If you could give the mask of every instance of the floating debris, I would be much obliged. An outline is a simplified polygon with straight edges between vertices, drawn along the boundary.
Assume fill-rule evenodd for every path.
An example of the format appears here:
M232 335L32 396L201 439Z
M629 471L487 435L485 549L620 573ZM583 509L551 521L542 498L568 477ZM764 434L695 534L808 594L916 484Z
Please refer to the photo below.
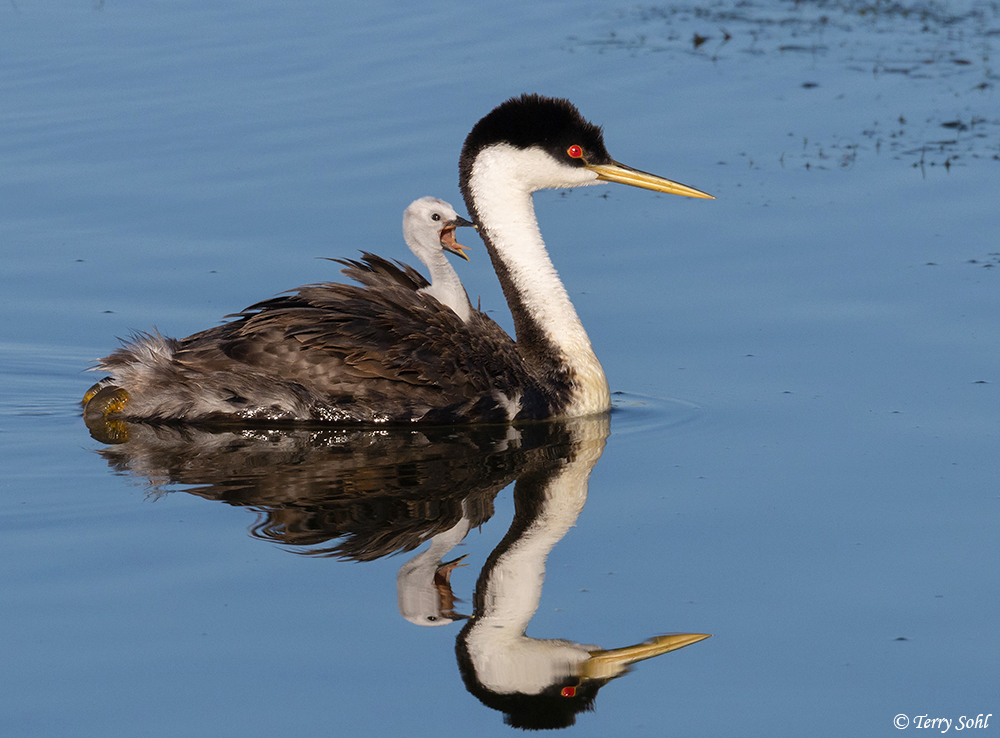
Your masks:
M609 14L611 27L604 36L591 40L571 39L571 46L626 50L635 54L686 54L704 60L723 70L728 62L744 73L749 60L775 54L799 55L808 61L809 80L800 84L802 90L835 87L819 76L825 70L842 78L844 70L880 79L903 78L921 87L909 111L889 110L883 120L898 120L898 125L883 125L876 121L860 133L847 132L830 141L812 133L813 145L798 152L777 152L779 166L822 170L853 165L862 152L908 162L925 176L929 168L940 167L946 171L980 162L1000 162L1000 119L991 96L982 94L992 89L1000 77L991 63L996 39L1000 39L1000 4L994 0L975 0L958 6L929 0L894 0L888 3L859 0L718 0L710 4L674 4L628 6ZM946 81L948 95L926 95L927 83ZM932 132L944 128L959 134L955 139L937 140ZM871 106L885 105L878 92ZM722 39L711 44L716 28Z

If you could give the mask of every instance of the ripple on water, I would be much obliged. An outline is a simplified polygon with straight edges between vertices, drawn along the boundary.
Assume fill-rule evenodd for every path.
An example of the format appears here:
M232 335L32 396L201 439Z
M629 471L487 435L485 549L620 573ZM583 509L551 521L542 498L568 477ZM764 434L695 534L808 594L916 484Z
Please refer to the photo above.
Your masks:
M693 403L675 398L663 398L627 392L612 392L612 428L615 435L671 429L687 425L697 420L703 413L702 408Z
M85 371L94 361L94 351L70 346L56 346L2 342L0 346L0 371L5 393L0 403L0 416L51 416L68 417L79 415L79 400L86 388L97 379Z

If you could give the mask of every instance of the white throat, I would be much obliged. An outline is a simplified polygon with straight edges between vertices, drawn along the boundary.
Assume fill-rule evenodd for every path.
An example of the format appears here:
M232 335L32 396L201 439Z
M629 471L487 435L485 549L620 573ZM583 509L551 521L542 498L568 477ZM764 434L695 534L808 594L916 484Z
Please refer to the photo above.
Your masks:
M497 558L481 592L481 608L467 637L467 644L478 678L484 686L498 693L537 694L563 677L578 673L578 666L600 647L558 639L536 639L526 635L526 630L539 605L544 581L547 556L575 523L586 502L590 474L602 454L610 426L606 418L580 420L572 429L574 438L572 457L539 493L544 501L536 517L509 549Z
M463 321L468 321L471 316L472 309L470 301L458 275L442 250L439 249L421 258L429 269L431 285L418 291L432 296L444 305L451 308Z
M610 394L606 377L585 330L549 257L539 229L533 206L532 192L555 180L551 173L558 171L564 180L557 185L564 188L597 184L596 173L580 168L563 175L563 168L537 150L523 150L501 143L483 150L476 157L468 184L484 239L495 248L494 257L503 263L529 319L559 354L554 361L570 370L575 380L573 396L564 414L570 417L607 411L610 406ZM519 342L523 338L515 315Z

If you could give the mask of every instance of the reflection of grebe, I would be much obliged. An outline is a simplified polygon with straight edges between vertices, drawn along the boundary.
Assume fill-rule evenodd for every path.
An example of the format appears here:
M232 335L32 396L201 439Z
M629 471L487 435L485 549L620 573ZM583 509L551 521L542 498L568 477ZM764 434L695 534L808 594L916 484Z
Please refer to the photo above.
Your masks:
M618 164L607 153L600 129L584 119L568 101L527 95L502 103L473 127L460 156L460 186L468 208L485 242L512 313L517 337L516 344L492 323L473 316L469 323L429 306L413 290L375 274L359 285L308 285L291 294L253 305L230 322L179 341L145 334L101 361L99 367L112 375L87 393L85 415L88 419L203 420L311 420L335 422L493 422L588 415L610 409L607 379L573 306L547 254L534 213L532 193L540 189L585 186L607 181L693 197L711 197L698 190Z
M473 614L456 639L457 660L467 688L487 705L504 711L510 724L537 727L569 725L579 710L590 708L599 689L634 663L707 637L695 634L660 637L641 645L607 651L567 641L528 638L526 630L539 602L548 553L575 522L586 500L588 479L610 432L610 417L606 414L572 421L414 429L344 428L224 429L188 425L128 424L110 445L97 450L115 470L145 480L155 494L166 494L181 484L185 493L252 510L257 516L251 535L292 548L296 553L363 562L412 551L429 542L429 547L402 565L397 580L400 613L409 621L423 625L446 624L467 616L456 613L449 579L455 566L464 562L451 553L470 531L491 520L495 495L515 481L513 523L480 573L473 601Z
M660 636L634 646L610 650L561 639L537 639L526 636L526 629L539 604L545 572L545 562L550 551L573 525L586 502L589 474L603 450L606 431L594 425L581 425L571 458L547 470L522 474L515 485L515 516L510 530L488 559L479 578L474 597L474 613L458 637L456 649L460 670L467 688L486 705L505 713L505 721L512 726L531 729L565 727L574 723L577 712L592 709L598 690L612 679L625 673L633 663L678 649L710 637L706 634L681 634Z

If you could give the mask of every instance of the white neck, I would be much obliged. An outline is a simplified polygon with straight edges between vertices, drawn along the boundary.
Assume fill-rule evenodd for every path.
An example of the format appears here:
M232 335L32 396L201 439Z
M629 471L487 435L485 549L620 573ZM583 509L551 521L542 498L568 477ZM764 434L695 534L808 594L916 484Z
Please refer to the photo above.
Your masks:
M468 321L471 316L472 309L470 301L458 275L449 261L443 250L439 248L419 256L429 270L431 285L419 291L432 296L444 305L448 306L464 321Z
M567 369L575 379L573 396L564 414L574 416L603 412L610 408L610 395L606 377L585 330L547 253L534 212L532 193L541 187L535 182L552 181L548 173L539 171L539 177L524 176L538 169L538 153L501 144L483 150L476 158L468 184L483 237L495 262L499 261L510 280L503 285L514 318L517 338L527 359L541 365L543 369ZM557 356L531 356L524 340L538 333L556 352ZM565 187L596 183L596 175L586 172L580 181L566 181ZM544 367L549 362L555 367Z
M486 687L501 693L519 692L534 695L562 677L576 673L576 666L587 659L596 646L575 643L561 639L547 640L528 637L525 632L538 607L544 582L546 559L552 549L575 523L586 502L590 473L602 454L609 427L606 418L575 421L581 424L571 428L576 439L572 446L572 460L567 463L550 479L543 489L529 492L542 496L543 502L536 516L517 540L497 558L485 581L481 580L481 610L475 616L475 624L468 633L467 645L479 679Z

